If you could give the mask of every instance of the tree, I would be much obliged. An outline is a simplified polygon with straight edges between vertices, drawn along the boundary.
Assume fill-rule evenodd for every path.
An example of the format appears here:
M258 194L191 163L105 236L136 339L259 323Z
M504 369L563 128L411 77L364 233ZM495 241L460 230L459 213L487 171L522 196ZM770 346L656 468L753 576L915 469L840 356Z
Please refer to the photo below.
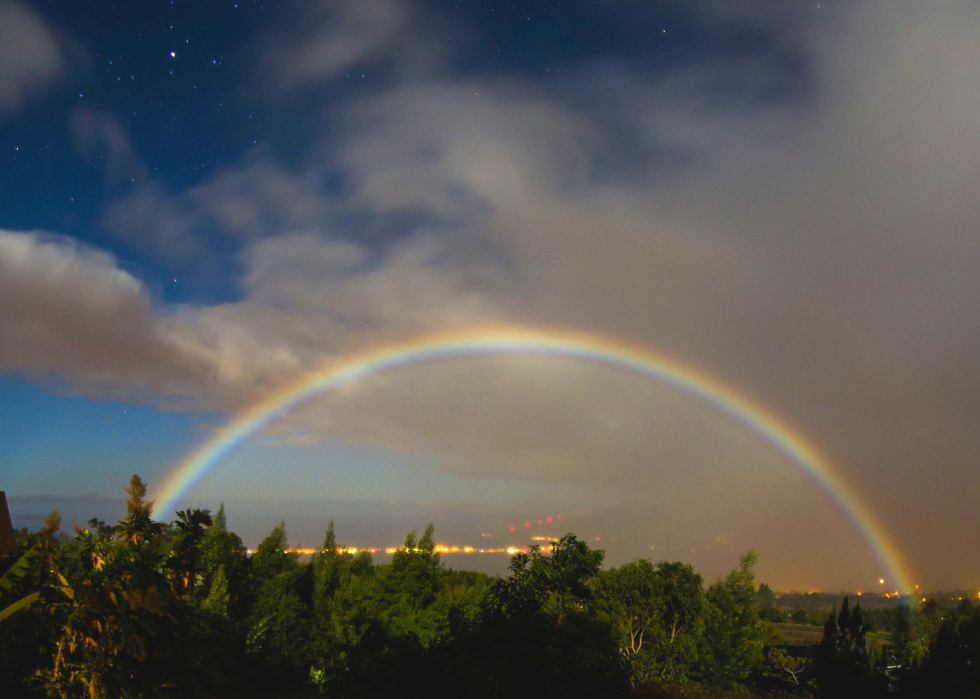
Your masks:
M654 637L662 627L663 607L660 587L652 564L648 560L640 559L600 573L596 577L595 592L596 606L610 618L617 632L620 651L629 667L634 686L647 682L656 671L657 657L652 651L655 642Z
M903 674L915 673L922 665L928 652L928 639L921 634L918 627L915 613L911 607L906 604L902 603L892 611L890 623L891 639L891 649L895 664L901 667Z
M649 560L640 559L597 575L595 590L597 607L611 619L617 631L621 652L629 665L634 686L656 679L670 681L684 679L696 654L696 640L700 632L704 608L703 579L688 565L661 561L655 568Z
M829 696L852 697L869 697L884 690L881 681L874 674L874 665L869 661L866 642L867 628L863 620L863 614L859 603L851 610L848 597L844 598L839 613L831 612L824 623L824 635L818 651L816 667L816 679L823 692Z
M780 623L786 618L777 606L777 599L771 588L767 584L763 583L759 587L757 592L759 615L763 620L775 623Z
M344 566L346 553L339 552L335 532L334 523L331 519L328 526L322 547L314 555L311 562L314 571L315 589L315 601L319 603L332 597L340 584Z
M222 565L217 570L212 580L208 594L201 605L213 614L223 617L228 617L229 597L227 579Z
M541 601L544 611L552 615L556 629L560 629L570 614L581 613L592 597L591 582L601 568L605 551L589 549L585 542L579 541L574 535L566 534L557 542L552 543L550 556L544 556L537 546L532 547L529 556L515 555L516 566L512 563L511 569L517 586L528 586L534 595Z
M114 527L93 519L85 530L76 527L77 568L65 574L54 561L49 572L44 596L48 599L45 612L56 622L51 666L38 672L38 679L49 694L61 697L87 696L91 699L144 695L176 684L174 664L166 662L178 648L174 640L175 619L172 613L176 600L163 570L164 556L158 538L164 527L151 519L151 503L145 501L146 485L134 474L128 487L127 516Z
M171 583L176 594L180 596L196 588L198 575L201 565L201 544L206 530L212 523L209 511L196 509L177 512L177 521L174 527L174 534L171 541L171 553L166 565L170 572Z
M732 571L724 580L720 579L709 588L707 595L708 604L703 639L702 671L706 679L721 687L735 687L743 684L762 662L762 628L758 613L754 571L758 558L754 551L750 551L741 558L740 567Z
M299 593L299 583L306 569L298 564L298 555L288 550L288 540L284 522L280 522L260 544L251 559L251 566L256 587L256 597L250 613L248 643L251 652L264 654L272 660L289 665L296 665L302 662L303 639L300 627L305 614L305 609Z
M147 486L138 474L133 474L125 491L129 496L126 503L127 513L126 518L118 523L118 531L137 546L162 530L162 526L152 520L152 509L153 503L146 501Z
M613 624L594 609L595 590L604 552L592 549L569 533L553 544L549 556L535 546L528 553L512 556L509 577L496 581L484 599L479 615L472 627L457 632L456 660L451 663L456 670L454 685L459 692L481 697L616 696L629 685Z
M789 656L784 649L772 647L766 657L768 674L775 678L783 680L788 679L795 687L801 687L801 680L811 668L811 663L808 659Z
M919 698L952 699L960 697L980 697L980 608L976 608L966 599L956 610L947 614L940 624L920 671L904 677L908 686L907 696Z
M684 680L691 670L696 659L697 647L703 632L707 601L703 585L703 579L689 564L661 561L657 566L657 574L661 581L664 604L665 641L664 662L661 677L666 680Z
M288 550L288 538L284 521L281 521L259 545L250 560L253 574L260 583L274 578L284 573L296 571L298 555Z
M245 613L245 608L250 602L250 592L247 588L247 574L249 561L244 544L239 536L229 531L223 502L199 541L199 559L200 575L202 582L197 591L198 598L204 600L210 596L212 586L216 584L217 573L221 570L228 593L228 613L235 618L241 618Z
M434 527L430 522L420 539L414 530L408 534L402 547L392 555L391 564L378 568L378 579L381 593L385 598L387 604L379 605L381 619L395 636L413 635L425 647L445 631L448 621L445 613L440 613L435 603L442 590L442 578L443 568L440 555L435 552Z

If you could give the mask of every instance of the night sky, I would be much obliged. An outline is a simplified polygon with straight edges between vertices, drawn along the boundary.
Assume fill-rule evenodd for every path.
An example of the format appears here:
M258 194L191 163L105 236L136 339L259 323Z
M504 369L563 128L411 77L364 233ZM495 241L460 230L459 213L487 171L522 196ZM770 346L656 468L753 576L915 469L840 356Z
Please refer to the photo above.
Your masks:
M973 0L832 2L596 0L528 3L406 1L0 2L0 489L7 490L15 525L32 526L55 504L69 518L116 517L125 481L135 471L153 484L227 419L329 360L438 331L506 325L580 331L619 339L679 359L758 402L821 451L893 538L915 583L928 588L980 586L975 540L980 482L980 9ZM188 496L187 506L228 505L229 523L252 545L284 517L294 543L316 544L331 517L348 544L386 546L431 520L447 545L517 544L570 529L607 549L612 564L637 556L692 561L710 580L755 546L761 578L781 589L872 590L887 572L837 501L769 443L689 393L608 367L554 357L453 358L374 376L288 413L219 464Z

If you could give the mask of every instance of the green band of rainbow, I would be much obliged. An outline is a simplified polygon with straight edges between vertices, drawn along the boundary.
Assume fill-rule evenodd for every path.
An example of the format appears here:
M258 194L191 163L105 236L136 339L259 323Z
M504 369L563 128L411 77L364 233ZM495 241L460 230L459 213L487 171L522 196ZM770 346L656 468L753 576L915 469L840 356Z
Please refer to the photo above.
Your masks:
M900 554L872 513L819 452L779 418L696 368L636 346L604 337L558 330L550 331L507 327L438 334L411 341L375 348L314 371L258 403L228 423L180 463L170 473L156 494L159 512L170 512L177 503L216 463L263 426L311 398L371 375L415 364L468 356L514 354L558 357L599 363L629 371L668 384L703 400L771 444L812 477L838 503L885 568L890 582L903 593L912 590Z

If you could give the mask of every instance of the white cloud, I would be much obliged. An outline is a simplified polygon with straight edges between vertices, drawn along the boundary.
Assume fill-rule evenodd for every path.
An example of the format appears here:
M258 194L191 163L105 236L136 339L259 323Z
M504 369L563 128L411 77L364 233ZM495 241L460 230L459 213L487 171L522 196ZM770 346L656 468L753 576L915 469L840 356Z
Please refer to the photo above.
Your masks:
M104 252L82 246L68 239L41 234L0 231L0 327L0 371L22 373L39 379L57 379L90 395L119 396L140 400L156 394L196 393L195 379L204 373L205 367L177 351L157 330L153 304L138 280L118 267L116 260Z

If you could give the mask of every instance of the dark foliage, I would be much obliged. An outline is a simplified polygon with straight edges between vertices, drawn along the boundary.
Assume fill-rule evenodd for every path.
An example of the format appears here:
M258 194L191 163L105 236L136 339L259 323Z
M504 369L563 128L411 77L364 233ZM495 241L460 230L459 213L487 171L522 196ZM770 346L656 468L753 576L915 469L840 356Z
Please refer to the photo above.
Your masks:
M536 548L512 558L509 575L499 578L447 568L439 557L431 524L420 537L412 531L388 564L376 564L368 553L350 553L338 544L332 521L320 549L307 561L289 549L285 523L276 526L250 557L240 538L228 530L223 505L214 516L203 510L180 511L169 525L154 520L143 482L135 475L129 485L126 518L112 526L94 519L70 537L60 533L61 521L54 511L39 533L20 532L15 555L0 566L0 681L3 696L102 699L157 697L477 697L690 697L781 696L872 697L895 691L908 699L980 697L980 612L967 603L945 617L933 603L916 610L904 606L868 622L860 606L850 607L848 599L826 619L824 639L815 661L779 644L771 622L806 616L784 607L768 587L755 585L753 552L736 569L707 589L691 566L677 562L639 560L602 570L603 554L568 534L545 551Z

